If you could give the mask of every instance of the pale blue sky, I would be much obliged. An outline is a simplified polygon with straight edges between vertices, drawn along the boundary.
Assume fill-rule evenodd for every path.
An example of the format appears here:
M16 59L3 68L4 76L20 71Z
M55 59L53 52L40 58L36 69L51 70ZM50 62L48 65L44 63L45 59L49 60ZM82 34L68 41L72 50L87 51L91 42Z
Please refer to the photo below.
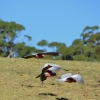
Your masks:
M24 34L29 35L32 37L32 41L28 43L28 44L32 46L36 46L36 45L40 40L44 39L48 41L49 43L52 42L56 41L57 42L62 42L66 44L66 46L70 46L72 44L73 40L80 38L80 35L85 27L87 26L91 26L98 25L100 28L100 0L0 0L0 18L4 20L5 21L9 21L7 22L14 21L22 25L27 29L21 33ZM17 40L19 41L23 40L22 38L21 40Z

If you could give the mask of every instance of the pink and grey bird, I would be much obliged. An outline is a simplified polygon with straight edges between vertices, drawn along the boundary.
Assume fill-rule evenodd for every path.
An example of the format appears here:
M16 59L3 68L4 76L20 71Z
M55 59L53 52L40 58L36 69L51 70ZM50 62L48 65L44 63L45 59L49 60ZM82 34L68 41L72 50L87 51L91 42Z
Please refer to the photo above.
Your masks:
M55 73L63 68L60 68L62 67L56 64L48 63L47 63L42 67L42 71L41 74L40 74L35 78L39 78L40 76L40 80L41 80L43 84L43 81L47 79L47 77L50 77L58 75Z
M57 82L69 82L67 83L77 82L81 84L84 84L84 81L81 75L79 74L72 75L72 73L68 73L63 75L59 78L55 80L59 81Z
M58 56L60 54L57 52L46 52L42 53L38 53L25 56L21 57L27 59L35 57L33 58L44 58L45 55Z

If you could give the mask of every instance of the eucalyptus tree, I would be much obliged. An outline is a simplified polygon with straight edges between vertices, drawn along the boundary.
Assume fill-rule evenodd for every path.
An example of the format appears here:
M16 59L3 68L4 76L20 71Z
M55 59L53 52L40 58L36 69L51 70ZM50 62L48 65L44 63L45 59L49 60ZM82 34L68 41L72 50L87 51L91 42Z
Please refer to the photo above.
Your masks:
M91 26L86 26L83 31L81 35L83 37L82 42L83 40L84 49L84 53L86 57L93 58L95 55L95 50L96 48L94 47L99 46L100 46L100 32L98 32L99 27L98 26L94 26L90 27Z
M56 51L60 53L59 59L60 58L61 60L61 57L64 61L65 60L67 47L65 43L59 42L58 42L56 46Z
M69 60L73 60L74 54L73 56L74 52L74 48L71 46L69 46L66 50L66 58L64 59Z
M43 39L43 40L40 41L36 44L39 46L43 47L45 48L41 50L43 51L47 51L46 48L47 45L48 47L48 42L47 41Z
M54 53L55 52L57 51L58 43L58 42L52 42L48 44L48 47L53 49Z
M18 43L15 43L16 38L17 39L18 37L20 37L20 33L21 33L21 31L25 30L25 27L24 26L12 21L11 22L5 22L5 21L2 21L2 20L0 21L0 56L3 56L3 57L8 57L8 58L11 58L14 57L18 55L15 55L17 53L18 54L19 50L18 48L20 47L20 48L23 48L23 46L25 46L22 42L22 46L20 47L20 43L19 44ZM18 46L19 45L19 47ZM17 45L17 46L16 45ZM24 49L23 50L24 50Z
M97 33L90 36L90 41L94 42L93 43L94 48L96 46L100 46L100 32Z
M15 54L18 58L19 57L25 56L30 54L38 52L36 51L38 50L34 47L28 46L26 46L24 42L20 43L17 43L15 46L15 47L17 51Z
M94 45L90 42L89 44L88 42L86 46L84 46L84 53L86 57L92 57L93 58L95 50L95 48L91 45Z
M95 55L98 56L100 56L100 47L96 47L95 51Z
M56 46L58 52L59 52L63 55L67 54L66 53L66 51L67 47L65 43L59 42L58 42Z
M61 59L65 60L66 52L67 47L65 43L59 42L52 42L48 44L48 47L52 49L54 53L55 52L59 52L60 55L58 55L60 56L55 58L57 59Z
M87 44L89 42L95 43L99 40L100 36L98 31L97 30L100 28L98 26L94 26L90 27L91 26L86 26L83 30L82 35L81 33L81 37L83 37L83 39L82 39L84 44ZM93 32L96 31L98 32L95 33Z
M74 49L74 55L77 54L75 55L80 54L84 54L84 47L83 43L81 39L75 39L72 44L72 46Z
M91 27L92 32L95 33L94 31L96 31L96 34L98 32L99 28L99 26L95 26Z
M83 31L80 36L82 37L83 44L87 44L89 42L89 38L93 32L92 33L92 28L90 26L86 26L83 30Z

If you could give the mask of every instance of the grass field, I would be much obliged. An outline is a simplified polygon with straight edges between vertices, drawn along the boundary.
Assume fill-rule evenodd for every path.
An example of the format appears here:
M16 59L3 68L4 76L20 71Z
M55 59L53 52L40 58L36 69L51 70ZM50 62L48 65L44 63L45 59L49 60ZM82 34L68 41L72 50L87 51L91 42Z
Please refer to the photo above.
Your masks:
M29 59L15 58L8 59L10 58L0 58L0 100L100 100L100 62L87 62L71 61L55 60L37 59L33 58ZM41 67L46 63L54 63L59 65L63 68L67 70L66 71L64 70L59 71L55 77L50 77L45 81L44 82L43 86L39 78L36 79L35 77L41 72ZM74 74L79 73L81 74L86 84L82 85L78 83L64 83L56 82L56 78L57 78L63 74L70 72Z

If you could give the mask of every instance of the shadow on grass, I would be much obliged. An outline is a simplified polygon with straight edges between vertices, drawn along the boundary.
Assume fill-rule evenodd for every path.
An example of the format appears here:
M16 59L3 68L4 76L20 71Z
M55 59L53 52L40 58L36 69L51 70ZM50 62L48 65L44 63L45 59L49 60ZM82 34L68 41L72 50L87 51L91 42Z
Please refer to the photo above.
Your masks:
M48 96L48 95L53 96L58 96L56 94L50 93L39 93L39 95Z
M69 100L66 98L56 98L56 100Z
M100 80L98 80L98 83L100 83Z
M36 86L29 85L21 84L21 86L24 86L30 88L34 87Z
M65 71L69 71L69 69L62 69Z

